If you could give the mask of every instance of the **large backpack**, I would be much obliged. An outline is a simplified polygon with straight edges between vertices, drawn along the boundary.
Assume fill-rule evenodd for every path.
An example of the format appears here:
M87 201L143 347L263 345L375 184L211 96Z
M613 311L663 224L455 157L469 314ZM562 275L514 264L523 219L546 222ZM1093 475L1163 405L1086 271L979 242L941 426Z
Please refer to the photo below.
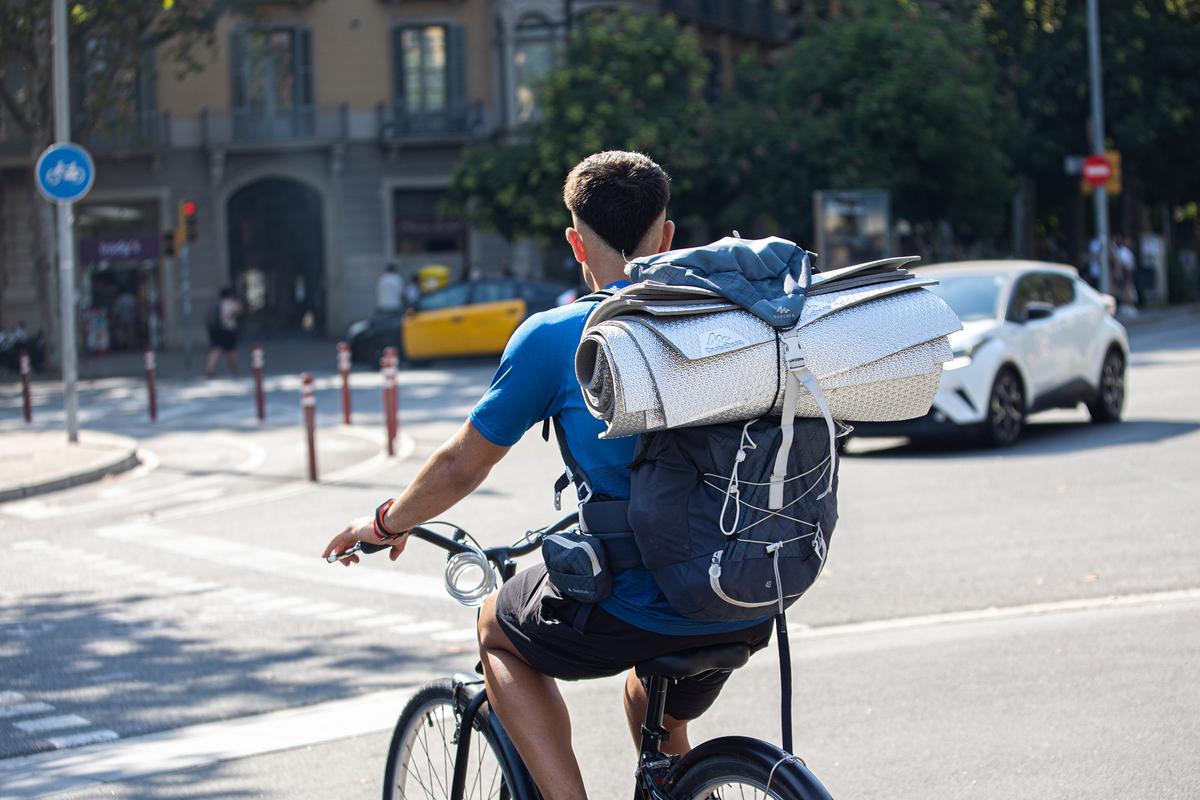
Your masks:
M560 448L581 496L581 530L542 546L552 581L565 593L587 602L602 598L610 588L612 571L640 563L650 570L675 612L702 620L754 620L785 609L810 587L822 570L836 519L838 421L906 419L927 413L940 380L941 364L953 357L945 337L961 325L947 305L924 287L932 283L902 269L908 258L882 260L814 276L811 254L789 241L727 238L711 245L635 260L625 270L636 283L603 300L590 316L576 358L576 371L590 412L607 423L602 438L639 435L632 471L632 498L626 503L595 497L559 432Z

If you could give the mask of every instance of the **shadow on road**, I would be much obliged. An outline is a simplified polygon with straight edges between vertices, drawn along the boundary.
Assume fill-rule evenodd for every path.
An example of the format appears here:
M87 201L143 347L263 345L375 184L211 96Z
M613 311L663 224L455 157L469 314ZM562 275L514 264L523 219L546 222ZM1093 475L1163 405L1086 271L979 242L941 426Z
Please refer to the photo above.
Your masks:
M200 591L163 597L134 591L119 598L99 600L71 591L27 595L19 606L0 609L0 632L4 663L3 688L53 705L57 714L81 714L97 727L116 730L123 738L200 723L354 696L360 693L398 687L429 674L440 663L462 669L463 663L424 640L396 637L384 646L363 641L355 626L334 627L287 614L226 607L219 625L203 622L211 592ZM0 759L47 749L48 743L13 726L0 724ZM162 603L174 605L176 614L163 615ZM45 669L49 655L55 668Z
M896 445L858 451L861 441L845 454L853 458L876 459L936 456L948 458L1011 457L1046 456L1134 444L1156 443L1188 434L1200 429L1200 423L1180 420L1135 420L1112 425L1095 425L1088 422L1033 422L1027 426L1016 444L1007 448L993 449L961 440L899 440Z

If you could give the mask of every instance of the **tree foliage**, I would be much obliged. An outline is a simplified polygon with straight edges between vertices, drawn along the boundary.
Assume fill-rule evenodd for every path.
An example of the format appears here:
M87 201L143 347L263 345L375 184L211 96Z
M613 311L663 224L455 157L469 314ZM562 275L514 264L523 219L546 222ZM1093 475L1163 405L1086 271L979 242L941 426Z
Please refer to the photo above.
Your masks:
M958 19L930 5L894 0L846 0L835 17L812 19L774 65L745 65L735 104L719 125L731 195L737 196L730 213L766 221L768 229L810 234L812 192L819 189L882 188L891 191L894 214L916 222L946 221L973 236L991 236L1002 226L1012 182L1005 141L1016 122L999 89L998 77L978 24Z
M197 69L196 49L211 44L217 20L226 12L252 13L257 5L253 0L190 0L176 3L172 0L80 0L68 3L68 45L72 91L72 132L76 136L90 132L113 118L107 110L129 100L129 77L147 68L146 55L161 49L162 60L182 71ZM52 3L45 0L0 0L0 104L15 127L29 137L32 151L36 153L51 141L53 116L52 73Z
M1113 0L1100 4L1101 49L1107 145L1121 150L1126 170L1140 176L1141 189L1147 202L1196 199L1200 193L1200 160L1196 157L1200 136L1200 3L1195 0ZM1025 0L1021 3L985 0L976 6L987 33L989 47L999 62L1022 123L1009 149L1021 172L1036 177L1043 186L1063 185L1072 192L1076 184L1062 178L1062 156L1091 152L1086 5L1058 0Z
M692 190L706 169L701 128L706 110L702 94L709 66L694 35L680 28L673 19L617 12L599 17L591 15L587 24L577 27L565 51L562 66L549 74L540 88L537 118L513 142L484 145L470 150L455 169L448 203L482 226L512 237L527 235L546 241L558 238L570 222L560 196L565 175L584 156L607 148L647 152L672 175L673 214L684 219L704 216L703 194Z

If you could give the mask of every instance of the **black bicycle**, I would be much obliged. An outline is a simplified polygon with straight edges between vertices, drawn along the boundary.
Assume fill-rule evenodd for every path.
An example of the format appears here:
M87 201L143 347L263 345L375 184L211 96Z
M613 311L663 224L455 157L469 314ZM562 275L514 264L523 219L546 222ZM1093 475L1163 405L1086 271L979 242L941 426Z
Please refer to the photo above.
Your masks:
M401 712L388 751L383 800L497 798L504 800L540 800L541 795L499 719L490 710L481 676L461 674L431 682L417 691ZM750 654L747 645L727 644L666 655L636 665L636 674L649 682L647 715L643 725L636 773L635 800L709 800L713 798L774 798L778 800L830 800L830 795L798 756L765 741L741 736L723 737L702 743L682 757L664 754L659 745L669 737L662 723L668 690L675 681L713 670L733 670L746 664ZM428 523L451 529L448 537L425 526L414 528L411 535L447 550L446 590L464 605L479 605L498 584L516 574L515 558L537 551L546 535L566 529L578 521L574 513L545 528L528 532L520 542L507 547L481 548L466 531L447 522ZM387 548L360 542L348 551L327 557L332 562L357 552L370 553ZM790 739L790 719L785 711L784 742Z

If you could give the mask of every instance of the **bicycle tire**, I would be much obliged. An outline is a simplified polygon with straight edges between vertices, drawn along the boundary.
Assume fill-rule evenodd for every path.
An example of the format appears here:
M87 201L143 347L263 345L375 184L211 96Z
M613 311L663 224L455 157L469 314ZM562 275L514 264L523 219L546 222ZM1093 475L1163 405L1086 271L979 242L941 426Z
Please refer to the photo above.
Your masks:
M413 695L400 714L389 745L383 788L383 800L444 800L449 797L457 746L453 741L456 726L454 684L450 679L439 679L424 686ZM498 722L484 706L475 717L470 754L472 763L468 768L464 800L519 800L526 796L523 765L513 765L509 759L515 758L515 752ZM421 760L426 762L422 771Z
M666 782L667 795L674 800L705 800L734 797L770 798L774 800L831 800L829 793L800 760L769 743L746 737L724 737L704 743L689 753L674 766Z

